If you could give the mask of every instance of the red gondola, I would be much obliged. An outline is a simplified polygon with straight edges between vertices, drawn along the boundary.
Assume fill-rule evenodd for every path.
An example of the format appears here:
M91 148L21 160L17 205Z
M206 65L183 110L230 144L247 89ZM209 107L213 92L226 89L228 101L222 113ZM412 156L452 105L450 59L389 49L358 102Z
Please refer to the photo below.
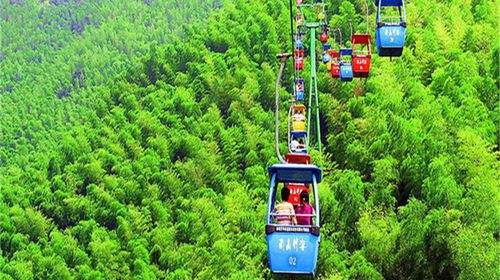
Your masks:
M329 37L328 36L327 32L323 32L323 34L322 32L320 36L320 40L322 43L326 43L327 42Z
M300 57L296 56L295 59L295 69L298 70L303 70L304 61L303 57Z
M351 41L352 43L352 57L353 77L368 77L370 69L371 61L371 36L368 34L354 34Z
M295 51L295 69L297 70L301 70L303 69L304 59L304 50L300 49L296 50Z
M340 63L339 58L340 60L340 55L338 51L330 49L329 51L332 58L331 63L331 67L330 71L331 71L332 78L339 78L340 76Z

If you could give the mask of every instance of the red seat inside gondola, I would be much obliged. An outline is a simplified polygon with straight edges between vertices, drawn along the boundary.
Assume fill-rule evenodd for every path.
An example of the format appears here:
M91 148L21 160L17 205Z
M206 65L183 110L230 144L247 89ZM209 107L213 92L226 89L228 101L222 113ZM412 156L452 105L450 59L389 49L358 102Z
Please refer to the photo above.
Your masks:
M310 192L310 188L307 185L298 183L290 183L286 184L286 186L289 190L290 188L290 195L288 201L290 203L296 206L300 204L300 195L302 191Z
M300 194L303 190L308 192L310 191L309 187L304 184L297 183L295 184L290 183L286 185L290 190L290 195L288 201L289 202L296 206L300 204ZM288 153L285 155L285 159L287 163L303 164L310 164L311 159L309 154L298 154Z
M371 36L368 34L354 34L351 39L352 45L352 59L353 77L368 77L370 69L371 63Z

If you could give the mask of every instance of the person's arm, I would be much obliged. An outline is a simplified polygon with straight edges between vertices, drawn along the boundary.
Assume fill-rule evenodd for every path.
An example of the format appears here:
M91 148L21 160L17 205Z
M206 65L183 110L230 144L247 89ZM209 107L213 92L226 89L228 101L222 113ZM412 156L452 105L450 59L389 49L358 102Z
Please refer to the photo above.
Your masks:
M297 221L295 214L295 212L292 204L290 204L291 208L290 211L292 214L292 223L293 225L297 225L298 224Z

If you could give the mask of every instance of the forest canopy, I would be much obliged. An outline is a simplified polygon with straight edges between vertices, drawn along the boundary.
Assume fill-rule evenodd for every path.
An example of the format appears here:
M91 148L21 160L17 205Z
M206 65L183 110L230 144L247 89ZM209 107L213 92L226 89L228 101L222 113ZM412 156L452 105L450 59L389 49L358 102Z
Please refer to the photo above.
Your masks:
M274 54L290 49L289 0L86 1L72 0L13 0L0 3L0 279L270 279L264 230L268 187L267 166L277 162L274 146L274 83L279 65ZM324 152L312 151L313 162L323 168L326 177L319 187L322 235L316 276L329 279L500 279L500 173L498 139L500 131L500 48L498 44L498 0L407 0L407 42L402 57L391 60L373 55L370 78L345 84L331 78L323 65L319 66L320 105ZM350 19L355 31L364 32L367 28L365 0L329 0L330 23L350 35ZM291 97L292 65L288 66L280 92L282 109ZM369 29L373 39L376 9L374 1L368 1ZM279 120L282 131L286 130L286 111ZM286 134L281 134L282 152L286 149ZM344 45L350 46L348 35L344 35Z

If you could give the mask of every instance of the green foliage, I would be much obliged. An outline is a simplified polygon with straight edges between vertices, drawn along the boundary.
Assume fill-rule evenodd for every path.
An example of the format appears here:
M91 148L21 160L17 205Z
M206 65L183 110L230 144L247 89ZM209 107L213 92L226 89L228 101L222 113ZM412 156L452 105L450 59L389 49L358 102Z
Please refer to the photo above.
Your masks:
M276 162L274 151L274 85L277 64L273 55L289 48L288 1L275 0L105 1L15 1L0 4L1 47L0 54L0 279L248 279L271 278L267 262L267 250L263 233L268 191L266 166ZM407 43L402 57L391 62L374 55L370 78L347 84L332 80L325 73L319 80L325 155L310 151L315 162L324 168L326 176L320 188L322 235L317 276L328 279L499 279L500 189L498 142L499 128L499 62L497 1L414 1L407 3L408 25ZM330 23L342 31L344 45L350 46L350 19L355 32L366 32L365 1L329 1ZM369 32L374 36L375 4L368 0ZM289 84L281 89L281 108L287 107ZM280 129L286 128L285 114L280 115Z

